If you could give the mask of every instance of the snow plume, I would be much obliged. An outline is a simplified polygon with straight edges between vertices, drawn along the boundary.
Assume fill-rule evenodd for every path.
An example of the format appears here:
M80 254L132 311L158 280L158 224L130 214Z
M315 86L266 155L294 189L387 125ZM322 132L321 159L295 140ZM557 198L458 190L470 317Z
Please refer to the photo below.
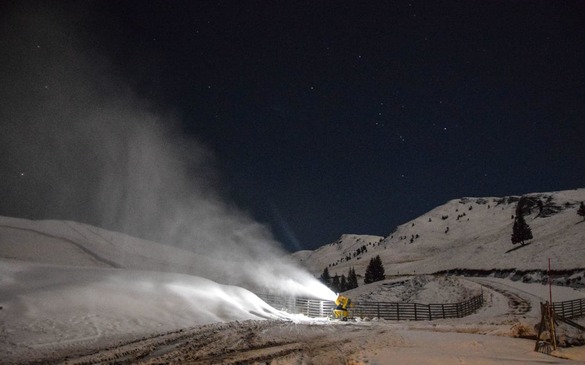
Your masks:
M135 95L125 82L111 75L115 73L107 61L85 46L75 35L75 26L62 24L56 19L66 19L68 24L82 24L84 20L70 14L65 15L36 1L12 6L8 15L4 14L0 36L3 52L0 70L0 109L2 124L0 166L3 178L0 183L1 215L38 219L66 219L84 222L194 251L201 258L188 269L190 273L225 283L240 285L252 285L329 298L333 294L311 276L283 257L288 256L274 239L269 229L255 222L236 207L222 199L220 180L216 172L213 153L199 141L180 135L177 119ZM184 268L152 268L180 271Z

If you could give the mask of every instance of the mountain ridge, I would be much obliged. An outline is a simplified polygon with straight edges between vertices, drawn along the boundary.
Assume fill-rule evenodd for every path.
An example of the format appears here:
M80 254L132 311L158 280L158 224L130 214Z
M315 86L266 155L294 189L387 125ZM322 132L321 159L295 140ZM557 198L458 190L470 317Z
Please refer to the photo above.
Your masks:
M320 275L326 267L331 275L346 275L350 267L355 268L357 275L363 277L369 260L379 254L382 259L387 275L416 274L428 274L458 269L481 270L546 270L549 257L557 270L585 269L585 225L583 217L578 216L577 211L580 202L585 200L585 188L571 190L496 197L465 197L451 200L410 221L398 226L386 237L363 235L343 235L337 240L312 251L298 251L291 255L314 275ZM512 244L510 239L515 218L518 212L522 213L532 230L534 237L523 246ZM353 251L358 241L365 244L367 251L354 256Z

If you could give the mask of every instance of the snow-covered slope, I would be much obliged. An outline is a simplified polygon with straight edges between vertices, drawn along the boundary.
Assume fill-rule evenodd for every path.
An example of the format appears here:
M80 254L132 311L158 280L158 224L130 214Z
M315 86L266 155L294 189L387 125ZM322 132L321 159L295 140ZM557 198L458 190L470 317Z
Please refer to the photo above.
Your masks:
M70 349L72 353L111 344L120 340L128 340L171 330L215 322L257 319L302 319L276 311L251 292L241 287L221 284L195 275L200 270L216 265L214 272L221 277L222 264L202 255L78 223L59 221L37 221L0 217L0 345L2 355L0 361L21 361L44 357L56 349Z
M54 220L34 221L16 218L0 217L0 257L40 263L102 268L117 268L162 271L182 273L192 273L198 268L201 272L201 265L210 265L209 258L181 249L133 237L120 233L108 231L97 227L70 221L58 221Z
M365 255L361 254L356 256L355 254L362 251L366 252L366 250L374 245L378 245L384 237L364 235L346 234L341 236L338 240L334 242L321 247L315 251L309 250L304 250L293 253L293 255L300 263L313 270L319 269L322 271L324 267L336 266L340 264L344 267L343 263L352 262L347 260L348 257L354 258L354 263L362 259Z
M349 268L354 267L358 276L363 276L370 258L380 255L388 275L432 273L456 268L489 270L494 269L547 270L549 257L554 269L570 269L585 268L585 221L577 212L580 202L585 200L585 188L567 191L527 194L523 200L523 214L535 237L522 247L511 244L511 233L520 196L498 198L464 198L450 201L405 224L399 226L387 237L344 235L337 241L324 246L314 251L301 251L293 254L294 258L307 267L313 274L318 275L327 267L331 275L347 275ZM356 248L366 247L367 251L357 254Z

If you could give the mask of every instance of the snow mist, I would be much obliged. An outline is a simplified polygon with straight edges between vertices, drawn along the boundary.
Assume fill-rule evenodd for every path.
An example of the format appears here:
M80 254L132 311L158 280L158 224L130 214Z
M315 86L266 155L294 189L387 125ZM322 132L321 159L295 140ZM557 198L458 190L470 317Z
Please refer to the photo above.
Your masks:
M42 4L32 7L15 9L1 30L0 39L6 54L0 73L0 108L5 125L0 136L0 167L7 173L0 184L3 214L35 219L67 219L84 222L193 251L200 259L188 267L161 267L152 270L187 272L223 283L244 286L257 290L265 290L330 299L336 295L289 259L269 230L222 197L222 185L216 169L213 152L197 140L181 134L178 119L154 104L136 95L122 78L110 76L115 72L107 61L85 46L75 34L83 19L77 22ZM68 19L67 26L56 19ZM195 123L210 123L204 119Z

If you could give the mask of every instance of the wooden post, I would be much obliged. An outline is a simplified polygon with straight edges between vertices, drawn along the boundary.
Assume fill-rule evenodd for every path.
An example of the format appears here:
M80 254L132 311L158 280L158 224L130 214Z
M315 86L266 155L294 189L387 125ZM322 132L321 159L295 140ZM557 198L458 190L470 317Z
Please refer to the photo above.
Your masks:
M541 336L543 331L548 330L549 334L549 343L550 347L543 349L549 353L551 346L553 351L557 349L555 322L556 316L552 308L552 304L546 302L545 304L541 303L541 320L535 346L535 351L539 351L546 342L541 340Z
M550 303L549 306L549 319L550 325L549 323L549 328L553 350L557 350L556 332L555 321L555 315L552 303Z
M540 305L541 309L541 318L538 332L534 351L539 351L540 345L541 344L540 337L544 329L546 321L545 316L546 308L545 310L544 305L541 301Z

